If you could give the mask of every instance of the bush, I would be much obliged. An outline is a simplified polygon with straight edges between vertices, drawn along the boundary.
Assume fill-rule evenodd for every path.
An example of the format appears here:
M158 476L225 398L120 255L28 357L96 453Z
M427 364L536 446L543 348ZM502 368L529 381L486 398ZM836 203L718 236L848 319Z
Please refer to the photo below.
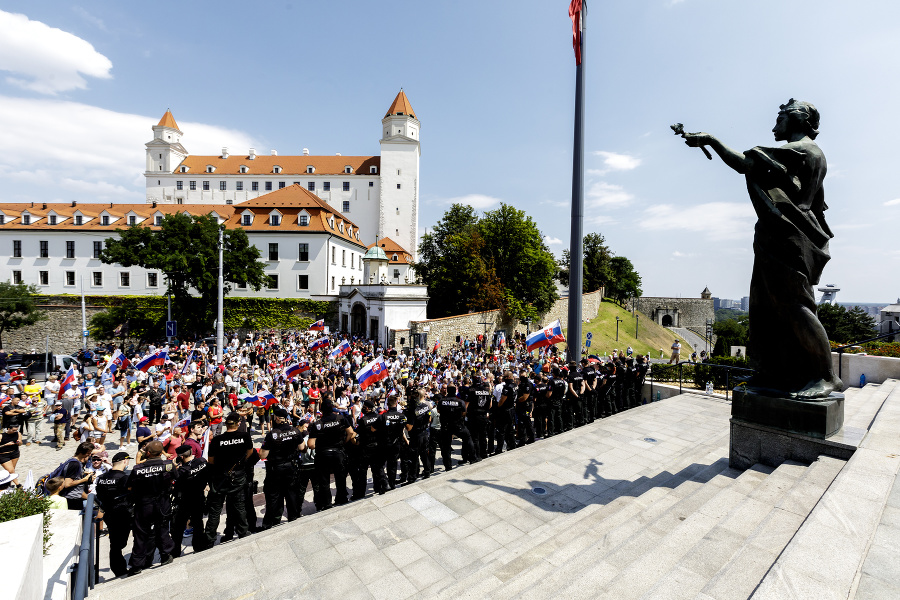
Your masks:
M38 514L43 514L43 551L45 555L51 546L50 541L52 534L49 530L50 520L50 499L40 495L35 491L30 491L22 489L17 489L12 492L0 495L0 523Z
M733 367L749 368L747 357L719 356L714 356L709 364L697 364L693 366L692 375L694 383L700 388L705 388L708 381L712 381L715 388L723 389L727 387L733 388L738 384L747 379L750 373L748 372L716 368L710 365L717 365Z

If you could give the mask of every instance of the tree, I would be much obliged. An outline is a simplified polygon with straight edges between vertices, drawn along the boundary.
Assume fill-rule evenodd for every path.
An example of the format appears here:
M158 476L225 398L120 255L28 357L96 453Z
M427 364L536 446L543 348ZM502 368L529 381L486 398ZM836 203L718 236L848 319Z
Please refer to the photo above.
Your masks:
M612 298L621 304L629 297L638 297L642 295L641 283L642 283L640 275L636 272L630 260L622 256L615 256L610 261L610 266L611 278L606 290L605 295Z
M858 306L848 310L843 306L836 304L822 304L817 306L817 315L827 334L830 341L845 344L851 343L874 337L876 331L874 319Z
M93 337L99 339L130 338L138 340L138 346L159 338L164 330L167 317L166 305L164 301L154 302L148 302L146 298L137 298L131 297L121 299L117 304L93 315L89 322L89 329Z
M181 320L190 331L205 332L211 325L215 310L218 291L218 241L219 225L216 218L208 215L193 216L176 213L164 217L160 229L155 231L148 227L136 225L116 230L120 238L107 238L100 260L107 264L118 264L162 271L166 276L168 291L173 297L173 310L181 316ZM264 264L260 260L260 251L250 244L245 231L239 228L224 231L224 265L225 295L231 291L231 284L245 284L258 291L265 282ZM192 289L199 295L200 302L190 302Z
M608 287L612 276L610 261L613 255L605 243L605 238L599 233L590 233L583 237L583 293L595 291L603 287ZM570 255L568 250L564 250L558 277L562 284L568 286L569 282Z
M0 347L2 347L2 336L4 332L13 331L24 326L30 326L47 319L47 313L38 309L36 300L37 296L37 286L22 283L16 284L9 282L0 282Z
M746 317L741 317L737 319L729 319L722 321L717 321L713 326L713 331L717 338L713 353L714 356L730 356L730 350L731 346L747 346L749 339L749 319Z

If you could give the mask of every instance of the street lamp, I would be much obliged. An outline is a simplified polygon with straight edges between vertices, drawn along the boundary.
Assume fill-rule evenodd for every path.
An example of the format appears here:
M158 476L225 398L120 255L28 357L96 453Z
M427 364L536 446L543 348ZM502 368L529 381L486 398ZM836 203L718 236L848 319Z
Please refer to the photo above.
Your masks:
M639 325L639 315L637 314L635 314L636 322L635 339L639 338L638 337Z
M619 323L623 321L620 317L616 316L616 340L618 343L619 339Z

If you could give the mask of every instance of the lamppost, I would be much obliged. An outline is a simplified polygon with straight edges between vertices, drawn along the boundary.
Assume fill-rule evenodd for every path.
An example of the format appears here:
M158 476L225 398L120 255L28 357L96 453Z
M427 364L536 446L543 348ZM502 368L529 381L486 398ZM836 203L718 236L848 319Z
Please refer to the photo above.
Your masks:
M635 335L635 339L639 338L638 337L639 325L639 315L637 314L635 314L636 324Z
M616 316L616 340L618 343L619 339L619 323L623 321L620 317Z

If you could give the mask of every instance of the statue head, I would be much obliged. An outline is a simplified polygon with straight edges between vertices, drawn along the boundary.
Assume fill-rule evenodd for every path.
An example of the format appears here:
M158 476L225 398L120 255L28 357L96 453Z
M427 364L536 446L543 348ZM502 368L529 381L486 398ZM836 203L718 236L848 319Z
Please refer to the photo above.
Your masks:
M820 118L819 113L813 104L791 98L788 103L781 105L775 127L773 129L776 141L788 140L793 133L801 133L813 139L817 138Z

